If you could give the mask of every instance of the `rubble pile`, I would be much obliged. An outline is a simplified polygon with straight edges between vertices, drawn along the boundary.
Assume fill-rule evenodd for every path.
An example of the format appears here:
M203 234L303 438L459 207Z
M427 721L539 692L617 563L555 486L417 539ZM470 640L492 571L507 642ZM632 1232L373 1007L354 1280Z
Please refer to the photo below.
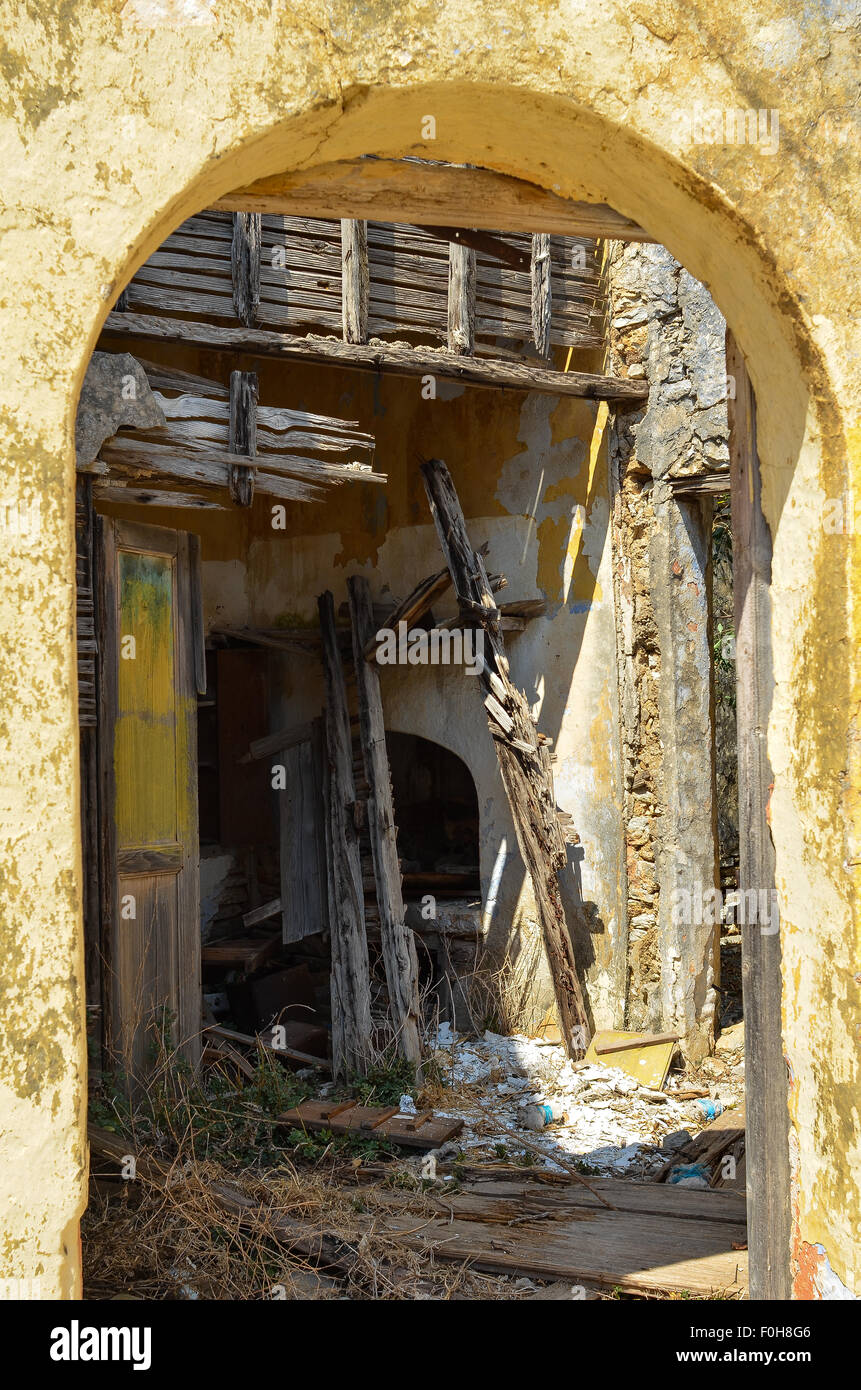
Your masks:
M663 1091L647 1089L620 1069L591 1063L571 1063L563 1046L520 1035L504 1036L485 1031L482 1037L462 1037L444 1023L436 1036L434 1058L448 1086L445 1102L436 1107L437 1114L462 1118L465 1124L457 1145L474 1161L528 1154L534 1159L536 1143L546 1154L545 1168L560 1170L573 1161L585 1172L650 1180L656 1177L676 1150L680 1150L718 1112L736 1107L743 1098L743 1060L708 1058L696 1074L671 1072ZM565 1116L535 1133L527 1123L528 1106L546 1104ZM518 1148L517 1132L524 1135L524 1144Z

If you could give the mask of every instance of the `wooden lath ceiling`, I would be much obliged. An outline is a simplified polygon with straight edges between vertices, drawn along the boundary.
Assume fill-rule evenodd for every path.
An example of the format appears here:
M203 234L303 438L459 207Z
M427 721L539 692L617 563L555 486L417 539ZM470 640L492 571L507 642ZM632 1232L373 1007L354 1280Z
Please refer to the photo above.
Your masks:
M254 405L254 454L243 458L230 450L231 412L230 390L220 382L144 361L147 378L166 422L162 428L122 430L102 444L97 463L84 470L96 474L96 496L121 500L120 484L140 484L152 491L161 483L228 489L231 466L253 469L255 491L286 501L322 501L330 488L351 481L386 483L386 475L373 470L374 436L359 429L358 422L280 407ZM184 503L188 505L207 505L205 498Z
M269 214L261 218L260 297L255 320L260 327L291 333L342 332L342 250L340 222ZM381 340L401 340L406 336L434 345L446 343L450 243L415 225L368 223L369 296L368 333ZM226 325L237 324L231 268L232 213L211 209L189 219L171 235L136 274L127 291L126 306L130 311L207 319ZM550 238L552 296L551 345L594 348L602 346L606 301L598 243L585 238L559 235ZM498 338L517 346L532 339L530 271L507 265L483 251L476 252L476 342L489 350ZM526 233L509 233L495 239L529 264L532 238Z

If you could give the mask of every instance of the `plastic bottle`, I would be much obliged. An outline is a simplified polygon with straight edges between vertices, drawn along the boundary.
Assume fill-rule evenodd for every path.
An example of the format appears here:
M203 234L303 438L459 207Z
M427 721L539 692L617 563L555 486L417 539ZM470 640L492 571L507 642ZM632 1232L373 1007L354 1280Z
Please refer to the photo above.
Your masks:
M566 1120L567 1116L560 1104L552 1102L550 1103L533 1103L522 1108L519 1118L519 1122L521 1127L537 1131L557 1122Z

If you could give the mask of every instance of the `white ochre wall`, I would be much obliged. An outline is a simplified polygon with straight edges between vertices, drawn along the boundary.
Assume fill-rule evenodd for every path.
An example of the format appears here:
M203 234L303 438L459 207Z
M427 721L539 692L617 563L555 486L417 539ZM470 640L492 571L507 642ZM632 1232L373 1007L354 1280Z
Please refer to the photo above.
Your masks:
M774 534L773 635L777 690L768 736L775 781L771 812L784 921L784 1043L792 1077L790 1104L795 1173L793 1254L799 1298L857 1285L859 1192L857 887L858 701L855 537L823 530L823 503L846 493L859 468L856 246L859 130L850 117L855 98L857 21L845 7L802 11L788 0L757 0L740 10L707 0L694 11L672 0L490 4L470 0L446 6L335 3L297 7L274 0L136 0L26 6L4 2L0 18L8 43L1 64L0 340L3 344L0 590L0 919L4 1029L0 1041L0 1275L39 1278L48 1297L79 1291L78 1217L85 1199L84 1053L73 643L72 430L77 390L104 316L125 279L178 221L231 187L279 170L365 154L416 155L495 167L572 196L605 200L645 225L713 294L746 354L757 394L766 512ZM701 114L743 107L779 112L779 149L715 141ZM35 500L41 521L35 536L14 521ZM435 118L436 139L422 140L424 116Z

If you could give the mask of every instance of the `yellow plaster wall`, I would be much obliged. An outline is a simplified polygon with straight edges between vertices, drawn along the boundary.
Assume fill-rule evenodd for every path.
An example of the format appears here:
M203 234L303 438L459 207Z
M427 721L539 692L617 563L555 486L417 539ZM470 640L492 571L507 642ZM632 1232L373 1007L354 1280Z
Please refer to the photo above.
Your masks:
M857 19L847 7L801 9L790 0L756 0L741 8L707 0L693 8L675 0L584 0L389 4L310 1L300 10L279 0L92 0L86 5L2 1L0 19L7 45L0 59L0 341L3 345L0 589L0 902L4 1026L0 1043L0 1273L40 1277L47 1296L75 1293L79 1277L75 1222L84 1200L84 1054L73 654L72 431L77 391L102 320L123 281L181 219L232 186L281 169L365 153L416 154L490 166L573 195L604 199L644 224L711 290L748 358L758 398L766 512L775 534L773 635L778 689L768 737L775 774L772 817L785 922L785 1045L794 1075L791 1106L797 1149L796 1240L822 1244L837 1276L857 1292L858 1106L857 924L852 897L861 862L854 819L859 775L857 613L861 566L855 538L822 533L822 499L842 495L861 470L857 329ZM776 156L744 145L696 143L687 115L707 107L778 109L781 138ZM18 522L37 499L36 534ZM436 118L436 140L420 138L425 115Z

